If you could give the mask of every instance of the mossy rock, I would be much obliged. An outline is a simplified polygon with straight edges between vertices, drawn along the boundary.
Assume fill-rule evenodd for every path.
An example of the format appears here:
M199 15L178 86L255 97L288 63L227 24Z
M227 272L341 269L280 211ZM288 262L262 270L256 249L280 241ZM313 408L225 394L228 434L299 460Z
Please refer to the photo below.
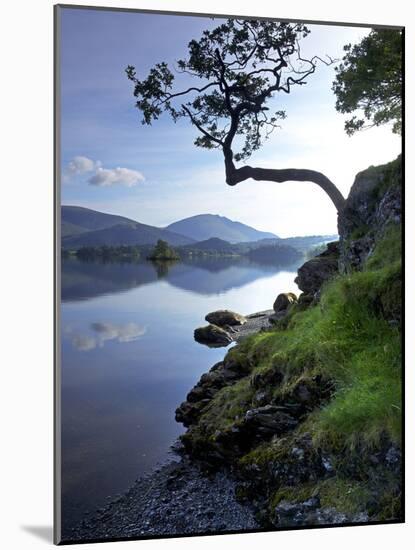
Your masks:
M221 347L228 346L233 340L231 336L227 331L222 328L212 324L195 329L194 334L194 339L199 343L204 344L211 347Z
M206 315L205 320L210 323L217 326L222 327L240 325L246 324L247 320L244 316L238 313L228 310L217 310Z

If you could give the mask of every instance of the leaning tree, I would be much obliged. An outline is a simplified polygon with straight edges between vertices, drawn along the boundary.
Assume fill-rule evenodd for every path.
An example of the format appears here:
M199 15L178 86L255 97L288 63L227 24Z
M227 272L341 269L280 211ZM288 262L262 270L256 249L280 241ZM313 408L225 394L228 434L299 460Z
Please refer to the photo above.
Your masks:
M251 20L230 19L212 30L205 30L199 40L192 40L188 45L188 55L186 59L179 60L173 70L164 62L156 64L145 79L140 80L134 67L129 65L126 70L127 76L134 84L134 95L137 99L136 106L142 113L142 123L149 125L165 111L175 121L187 117L199 132L194 145L209 149L219 149L223 151L227 184L232 186L250 178L259 181L283 182L288 181L305 181L315 183L327 193L338 211L343 207L345 199L332 181L320 172L308 169L268 169L244 164L238 167L234 163L248 159L286 116L285 110L271 110L270 101L276 93L290 94L295 87L305 85L309 76L316 71L318 63L330 64L334 61L329 57L323 59L318 56L307 58L302 56L300 43L311 31L301 23L274 22ZM186 85L178 89L177 80L186 80ZM195 85L187 86L190 79L195 80Z

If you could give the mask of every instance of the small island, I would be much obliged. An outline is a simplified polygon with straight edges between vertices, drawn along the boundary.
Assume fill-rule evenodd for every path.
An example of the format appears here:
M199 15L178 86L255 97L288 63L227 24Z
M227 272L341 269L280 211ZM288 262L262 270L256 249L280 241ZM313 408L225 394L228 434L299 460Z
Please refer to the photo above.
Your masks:
M170 247L166 241L159 239L156 245L151 253L147 257L148 260L155 261L176 261L180 260L180 256L175 250L174 248Z

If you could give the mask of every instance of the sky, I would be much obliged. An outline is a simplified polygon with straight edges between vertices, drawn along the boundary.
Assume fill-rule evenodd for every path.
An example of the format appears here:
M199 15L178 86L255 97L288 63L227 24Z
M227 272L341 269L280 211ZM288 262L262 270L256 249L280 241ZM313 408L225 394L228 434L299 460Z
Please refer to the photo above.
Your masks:
M328 234L337 233L336 211L327 195L313 183L291 182L278 183L247 180L233 187L226 185L222 151L196 148L193 143L198 131L186 119L175 124L166 114L150 126L142 126L133 94L133 86L124 73L127 65L134 65L140 78L145 76L154 64L163 61L173 64L186 55L188 41L199 37L204 29L214 27L222 21L212 18L64 8L61 12L61 104L61 204L83 206L104 212L126 216L140 222L162 227L183 218L204 213L218 214L282 236ZM323 172L347 195L357 173L372 165L382 164L396 158L401 149L400 137L392 134L390 126L373 128L348 137L344 131L345 117L335 110L335 97L331 89L334 78L334 67L321 64L305 86L297 87L290 95L282 94L274 99L272 105L287 112L287 117L260 150L246 162L251 165L272 168L307 168ZM308 25L311 33L302 43L302 55L329 55L337 60L342 57L344 44L357 42L371 30L367 28Z

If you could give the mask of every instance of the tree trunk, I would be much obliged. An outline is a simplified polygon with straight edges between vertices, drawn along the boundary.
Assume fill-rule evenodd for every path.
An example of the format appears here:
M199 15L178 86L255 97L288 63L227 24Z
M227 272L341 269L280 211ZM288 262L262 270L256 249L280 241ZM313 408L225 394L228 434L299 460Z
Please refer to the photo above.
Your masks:
M232 160L225 156L226 178L227 184L233 186L247 179L251 178L257 181L271 181L275 182L296 181L308 181L316 184L324 190L330 198L335 206L338 212L344 208L345 200L338 188L323 174L317 171L305 169L296 169L292 168L286 169L269 169L246 166L236 169Z

